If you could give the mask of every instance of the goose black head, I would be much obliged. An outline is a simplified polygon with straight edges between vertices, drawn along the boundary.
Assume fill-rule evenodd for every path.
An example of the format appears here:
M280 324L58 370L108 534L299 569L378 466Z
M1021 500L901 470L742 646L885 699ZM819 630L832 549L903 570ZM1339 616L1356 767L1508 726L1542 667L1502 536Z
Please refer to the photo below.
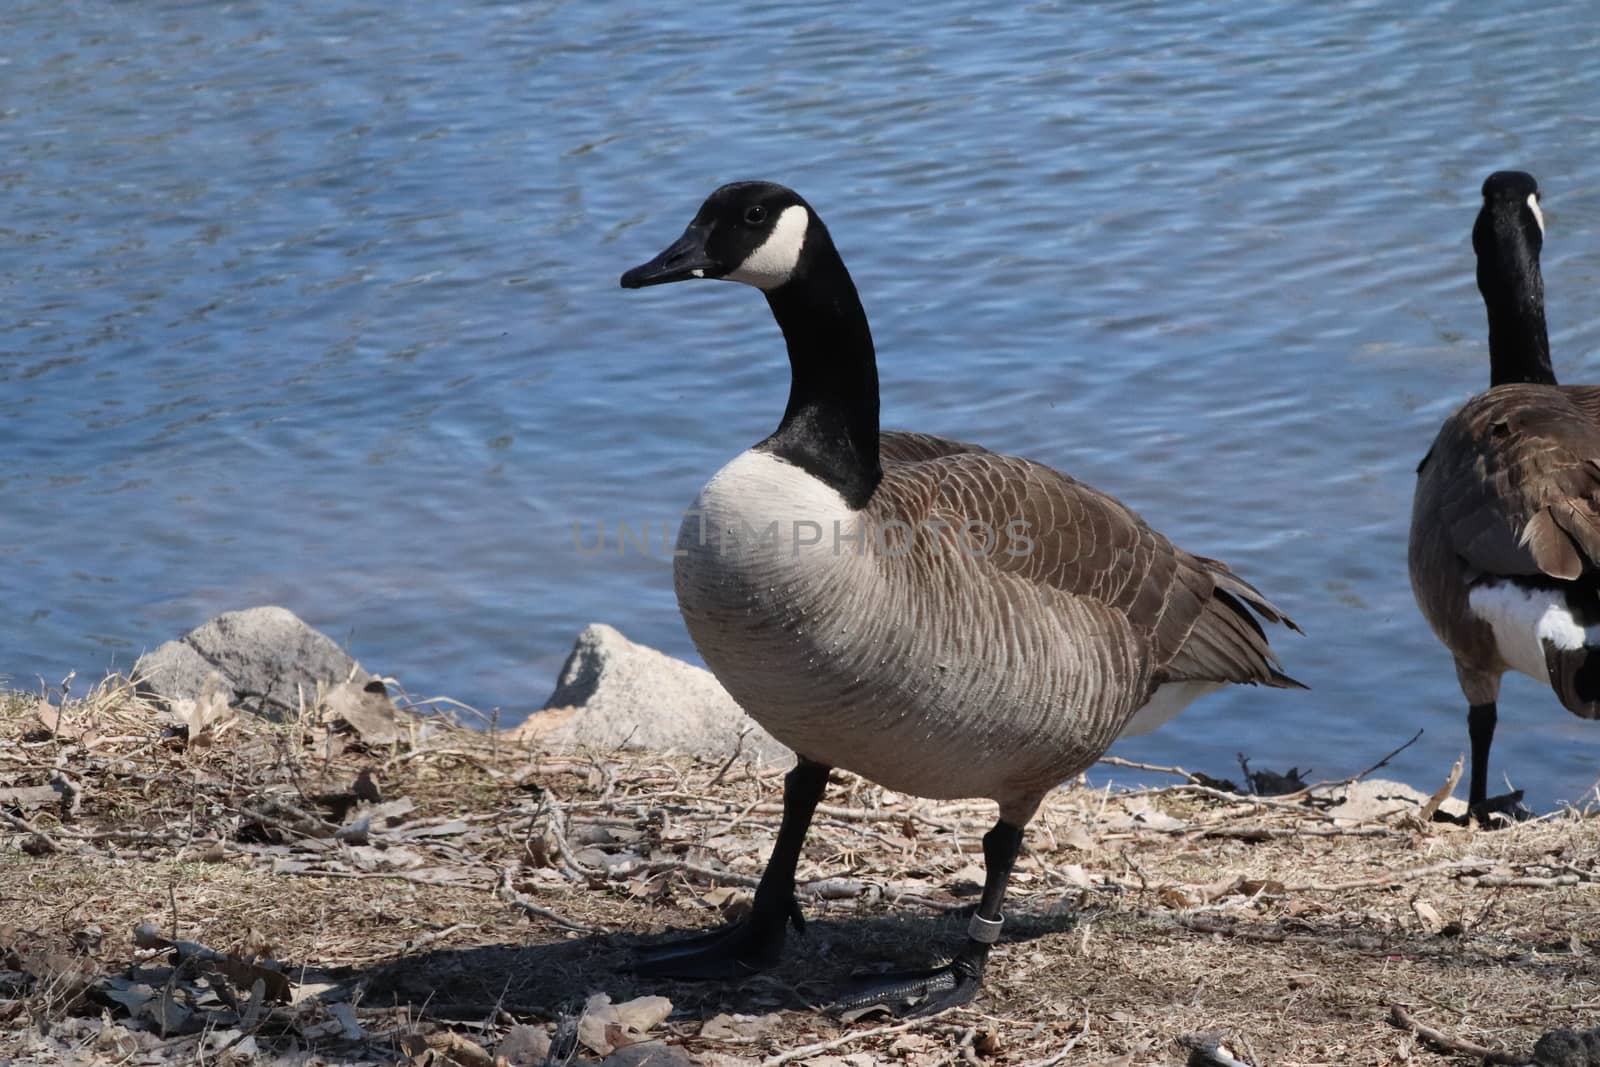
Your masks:
M1526 248L1536 268L1544 237L1544 219L1540 204L1540 193L1537 181L1532 175L1519 171L1497 171L1488 176L1482 187L1483 204L1473 231L1473 247L1480 259L1505 257L1511 249ZM1503 266L1514 268L1526 266L1507 262Z
M695 278L723 279L742 282L769 292L786 284L801 268L810 235L821 227L803 198L784 186L766 182L748 181L724 184L707 198L681 237L652 260L622 274L621 285L629 289Z
M1473 228L1472 241L1477 260L1477 281L1488 316L1492 385L1527 383L1556 384L1550 362L1540 258L1544 235L1544 223L1537 180L1520 170L1491 173L1482 186L1483 203Z

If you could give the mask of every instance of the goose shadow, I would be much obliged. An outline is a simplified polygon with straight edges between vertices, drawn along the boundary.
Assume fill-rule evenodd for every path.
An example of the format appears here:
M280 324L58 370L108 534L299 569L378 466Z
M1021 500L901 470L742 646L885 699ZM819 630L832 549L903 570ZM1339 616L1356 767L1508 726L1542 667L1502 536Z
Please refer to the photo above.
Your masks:
M658 935L604 931L539 942L536 927L527 941L423 950L367 965L327 969L328 980L359 988L365 1005L404 1008L439 1019L480 1019L500 1009L516 1015L553 1019L577 1013L589 995L604 991L616 1002L647 995L663 995L672 1000L676 1017L705 1019L720 1013L760 1014L780 1010L823 1010L842 995L851 979L873 972L931 966L946 962L963 941L970 908L945 914L838 917L808 920L803 934L790 933L783 960L776 968L731 981L689 982L641 976L632 969L636 949L659 945L712 928L682 928ZM1024 942L1073 928L1077 913L1063 909L1009 915L1002 944Z

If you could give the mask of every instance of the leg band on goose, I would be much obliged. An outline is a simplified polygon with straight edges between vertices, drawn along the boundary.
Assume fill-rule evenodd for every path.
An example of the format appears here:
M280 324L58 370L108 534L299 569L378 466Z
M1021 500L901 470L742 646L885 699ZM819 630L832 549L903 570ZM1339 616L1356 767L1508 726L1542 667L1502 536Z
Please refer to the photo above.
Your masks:
M980 914L974 913L969 923L968 932L969 938L982 944L991 945L998 941L1004 921L1003 915L991 920L984 917Z

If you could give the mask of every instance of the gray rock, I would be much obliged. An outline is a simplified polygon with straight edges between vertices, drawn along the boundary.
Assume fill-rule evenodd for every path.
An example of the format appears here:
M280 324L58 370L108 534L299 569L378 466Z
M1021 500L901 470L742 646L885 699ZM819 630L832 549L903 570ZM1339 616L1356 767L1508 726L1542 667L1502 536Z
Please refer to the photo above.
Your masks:
M710 672L630 641L611 626L593 623L580 634L545 708L511 732L513 736L535 740L549 749L571 747L607 750L626 748L724 758L739 749L762 762L782 762L792 754L749 718Z
M308 701L316 698L319 682L327 686L348 681L364 684L372 677L330 638L312 628L284 607L266 606L221 614L174 641L169 641L143 656L134 667L133 677L141 691L164 701L199 698L213 674L231 693L231 704L279 722L290 717L300 708L302 691Z

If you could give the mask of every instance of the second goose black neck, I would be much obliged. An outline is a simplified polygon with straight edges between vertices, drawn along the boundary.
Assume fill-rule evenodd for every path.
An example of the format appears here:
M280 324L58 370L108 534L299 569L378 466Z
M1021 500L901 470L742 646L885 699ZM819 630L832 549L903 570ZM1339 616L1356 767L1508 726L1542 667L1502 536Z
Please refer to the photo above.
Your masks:
M802 262L787 283L766 291L769 306L786 339L792 375L789 400L778 429L756 447L794 463L839 492L852 509L864 507L882 477L879 453L879 392L874 349L867 319L854 284L824 227L813 217Z
M1477 280L1487 310L1491 367L1491 386L1513 383L1557 384L1549 354L1542 278L1537 250L1513 219L1481 219L1473 238L1478 255Z

